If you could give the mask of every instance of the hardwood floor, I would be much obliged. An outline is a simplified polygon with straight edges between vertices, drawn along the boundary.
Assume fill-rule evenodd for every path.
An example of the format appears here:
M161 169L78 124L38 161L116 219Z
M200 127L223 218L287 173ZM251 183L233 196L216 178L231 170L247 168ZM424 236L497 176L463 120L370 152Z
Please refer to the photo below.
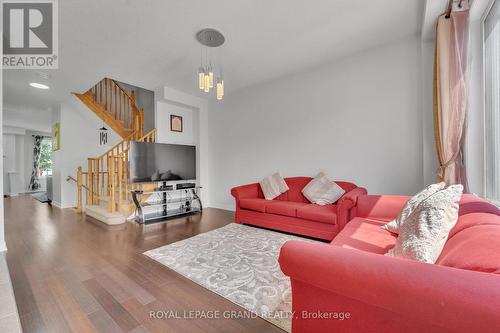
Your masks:
M184 311L243 311L240 307L198 285L143 255L145 251L221 227L234 221L234 213L216 209L205 209L202 216L198 215L179 219L165 223L147 226L130 223L115 227L108 227L96 221L92 223L70 209L58 209L34 200L30 195L5 199L5 230L8 249L7 259L22 327L24 332L161 332L284 332L261 318L207 319L190 319L184 317ZM177 311L181 318L158 319L150 318L150 311Z

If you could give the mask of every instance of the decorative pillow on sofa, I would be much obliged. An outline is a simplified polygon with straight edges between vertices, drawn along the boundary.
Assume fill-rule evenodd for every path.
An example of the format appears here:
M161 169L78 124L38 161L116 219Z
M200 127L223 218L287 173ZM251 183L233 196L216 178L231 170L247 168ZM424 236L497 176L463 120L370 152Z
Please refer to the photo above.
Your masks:
M346 191L343 189L333 181L328 178L322 171L317 176L308 183L302 190L303 195L311 202L315 204L322 205L332 204L336 202Z
M445 188L445 182L441 182L439 183L429 185L421 191L408 200L397 217L393 220L386 224L382 226L382 228L398 235L401 225L406 219L421 202L433 194Z
M428 263L435 263L439 256L446 242L450 231L457 222L458 218L459 203L463 190L463 185L452 185L433 194L419 204L401 225L400 232L395 244L394 248L390 249L386 255L391 256L412 259Z
M289 188L284 180L281 176L279 172L265 178L259 182L263 193L266 200L272 200L277 197L281 194L289 190Z

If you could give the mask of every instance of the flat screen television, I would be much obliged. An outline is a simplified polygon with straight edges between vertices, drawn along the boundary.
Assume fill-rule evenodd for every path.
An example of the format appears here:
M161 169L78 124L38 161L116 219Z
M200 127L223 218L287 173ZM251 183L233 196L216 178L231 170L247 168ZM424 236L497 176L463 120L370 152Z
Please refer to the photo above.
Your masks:
M134 183L173 181L188 180L196 180L196 146L186 145L136 142L132 141L130 144L129 158L130 164L130 180Z

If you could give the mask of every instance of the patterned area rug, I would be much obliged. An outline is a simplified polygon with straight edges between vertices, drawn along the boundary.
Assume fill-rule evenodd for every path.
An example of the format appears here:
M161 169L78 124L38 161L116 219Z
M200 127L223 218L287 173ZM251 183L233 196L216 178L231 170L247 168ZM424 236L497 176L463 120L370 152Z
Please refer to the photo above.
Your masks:
M148 251L144 254L206 288L237 304L288 332L291 330L291 291L290 280L281 271L277 260L281 246L289 239L299 239L311 242L315 241L298 237L239 224L232 223L221 228L181 241Z

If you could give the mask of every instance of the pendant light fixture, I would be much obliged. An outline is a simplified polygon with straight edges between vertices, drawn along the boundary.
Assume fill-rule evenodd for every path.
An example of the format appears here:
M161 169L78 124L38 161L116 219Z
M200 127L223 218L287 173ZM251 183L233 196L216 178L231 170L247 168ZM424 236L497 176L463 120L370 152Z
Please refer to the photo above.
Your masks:
M207 28L197 32L196 37L197 41L201 44L201 63L198 69L198 88L208 94L215 86L217 100L222 100L224 95L224 82L222 76L222 69L220 60L218 66L214 66L213 55L213 50L220 47L225 42L225 38L218 30ZM219 51L219 56L220 54L220 48Z

